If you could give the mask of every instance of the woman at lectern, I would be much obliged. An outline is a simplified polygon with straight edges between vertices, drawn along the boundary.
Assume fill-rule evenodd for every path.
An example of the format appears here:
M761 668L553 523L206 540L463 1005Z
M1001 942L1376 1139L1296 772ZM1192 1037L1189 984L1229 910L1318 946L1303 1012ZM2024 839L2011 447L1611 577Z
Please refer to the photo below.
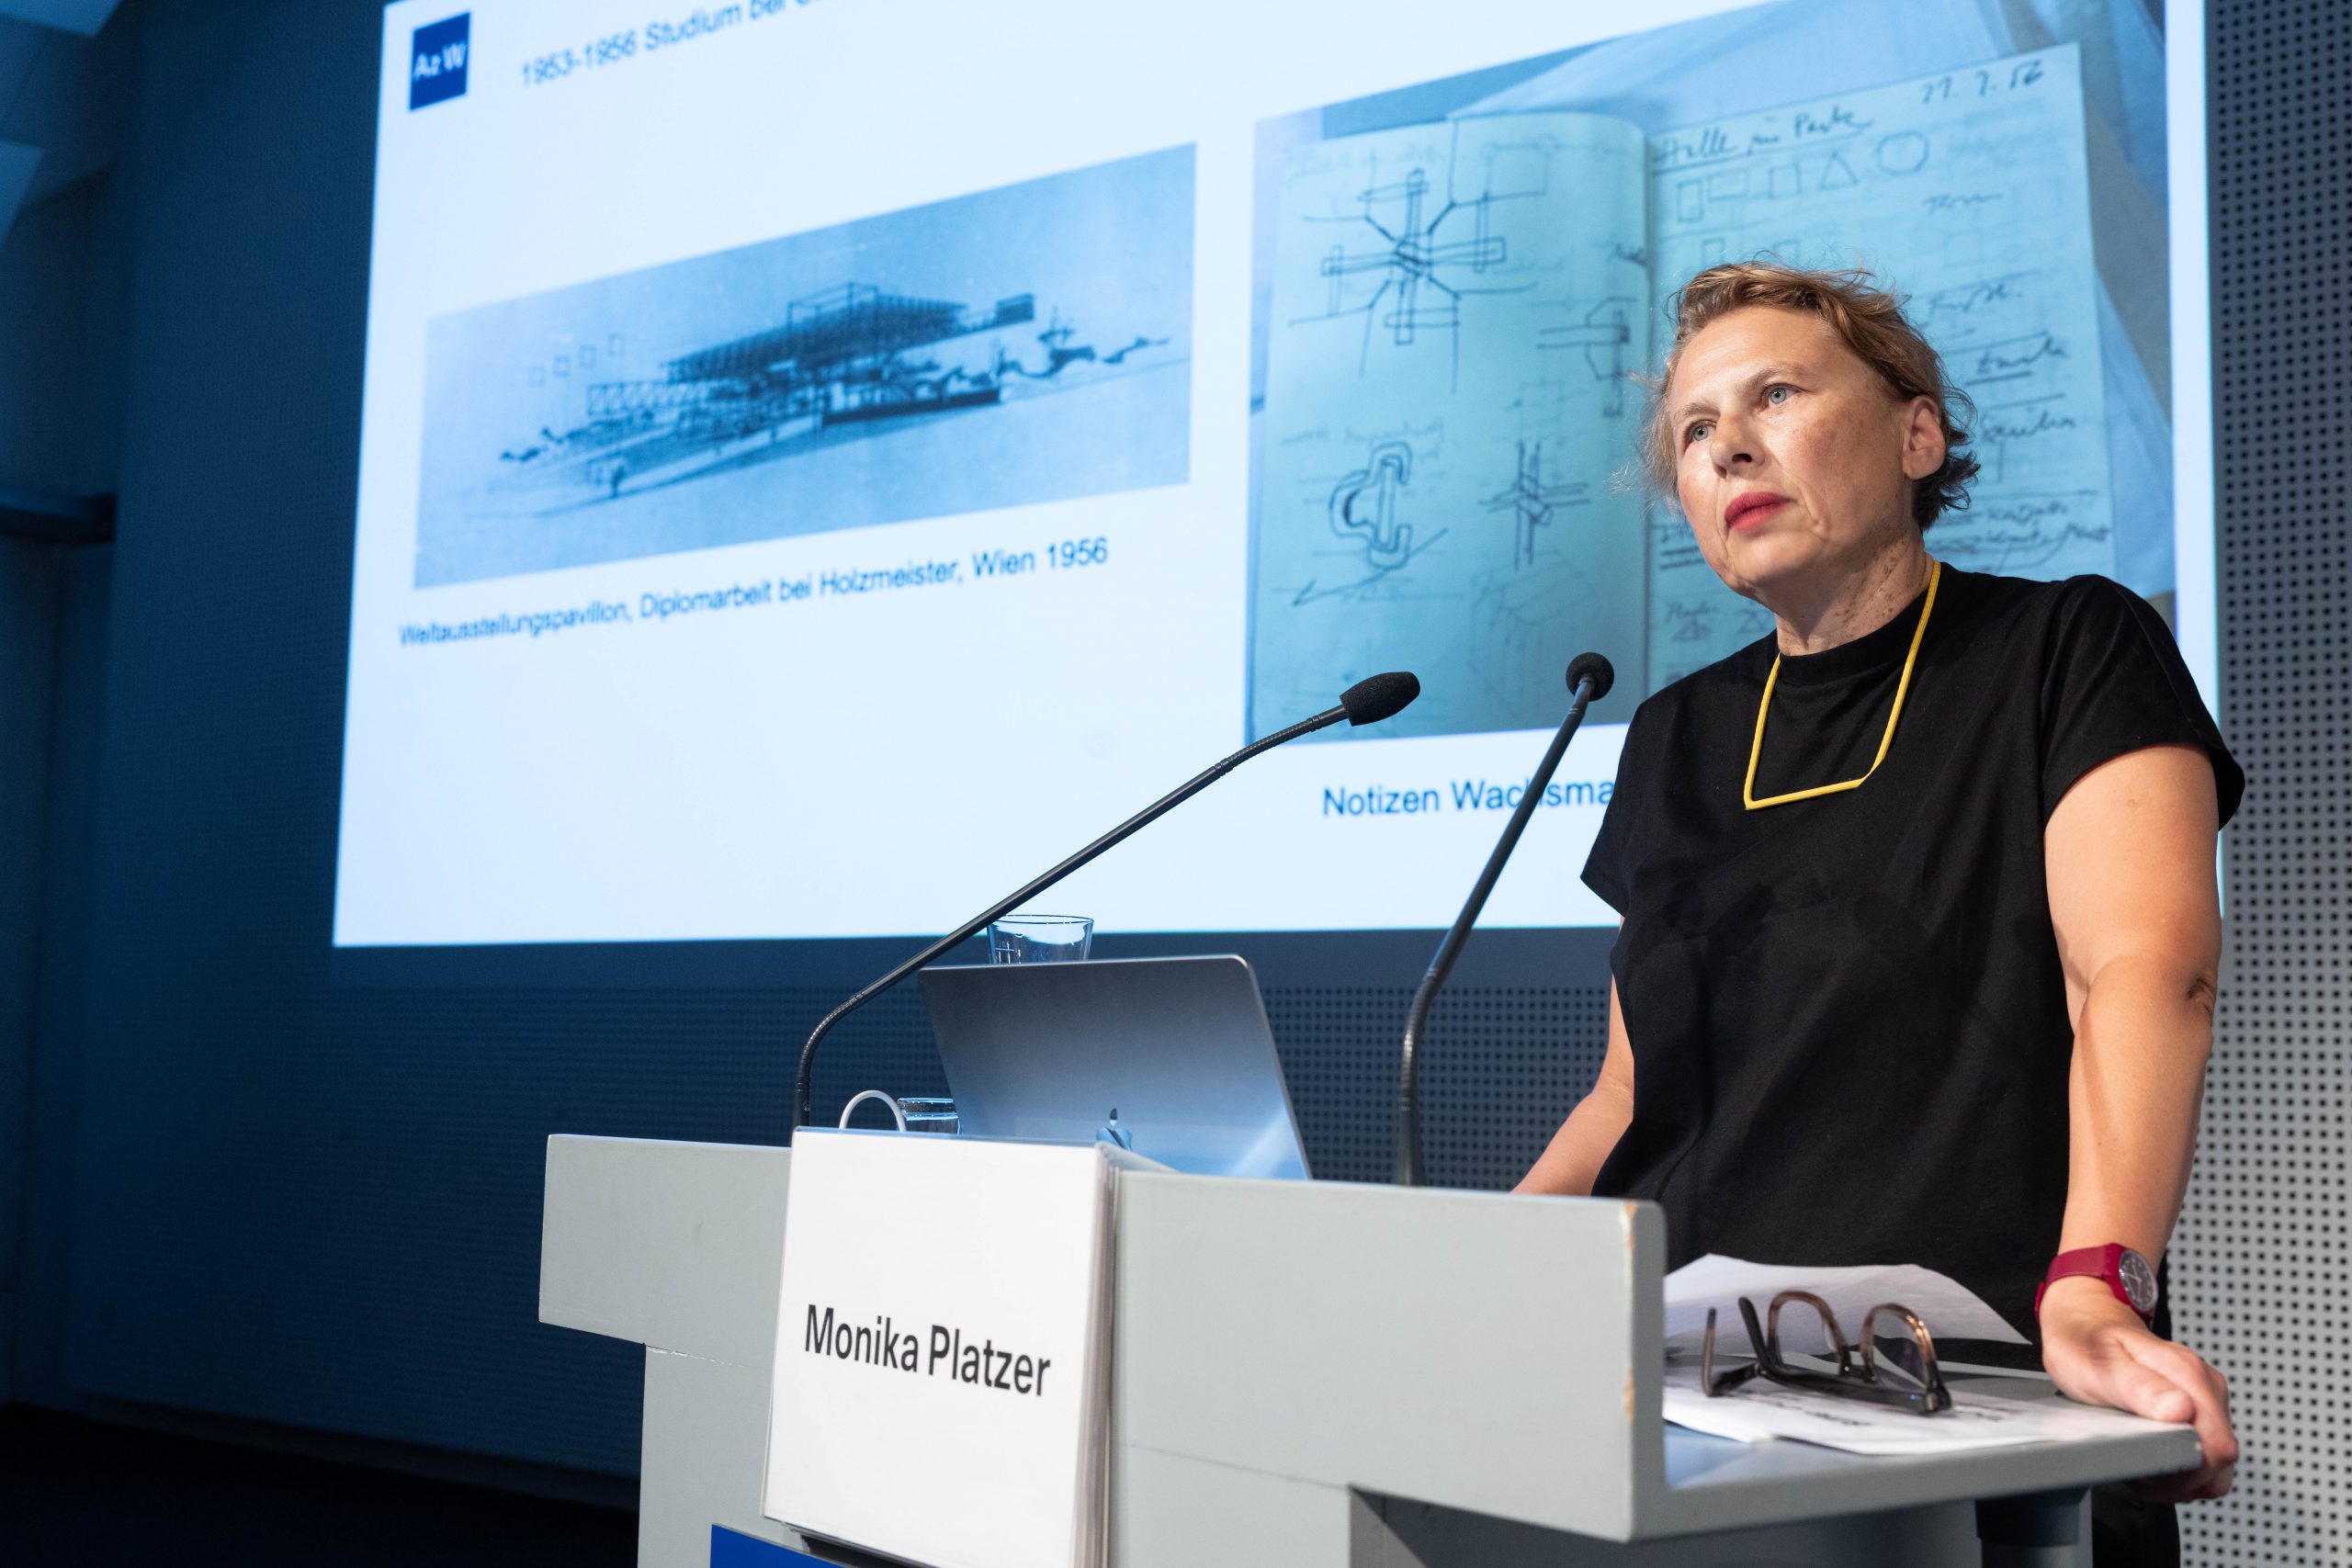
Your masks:
M1967 498L1966 406L1931 347L1868 277L1742 263L1706 269L1686 286L1644 451L1653 479L1675 491L1704 559L1729 589L1772 612L1776 634L1657 692L1636 713L1584 880L1619 911L1606 1064L1520 1189L1653 1199L1667 1211L1671 1266L1713 1252L1792 1265L1919 1262L1958 1278L2037 1340L2049 1375L2075 1398L2197 1427L2202 1465L2136 1493L2102 1488L2094 1507L2100 1563L2177 1559L2170 1500L2222 1495L2237 1458L2223 1377L2170 1335L2158 1280L2193 1156L2220 947L2215 843L2244 784L2162 621L2134 594L2098 576L2051 583L1964 571L1932 558L1928 528Z

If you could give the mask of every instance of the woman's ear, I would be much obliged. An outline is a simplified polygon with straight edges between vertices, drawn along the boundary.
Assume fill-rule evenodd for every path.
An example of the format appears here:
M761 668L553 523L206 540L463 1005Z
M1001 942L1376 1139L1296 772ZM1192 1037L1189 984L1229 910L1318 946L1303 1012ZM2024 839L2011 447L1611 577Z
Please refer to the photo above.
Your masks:
M1943 430L1941 406L1932 398L1923 395L1912 399L1905 411L1905 440L1903 466L1905 476L1914 480L1925 479L1942 468L1949 449Z

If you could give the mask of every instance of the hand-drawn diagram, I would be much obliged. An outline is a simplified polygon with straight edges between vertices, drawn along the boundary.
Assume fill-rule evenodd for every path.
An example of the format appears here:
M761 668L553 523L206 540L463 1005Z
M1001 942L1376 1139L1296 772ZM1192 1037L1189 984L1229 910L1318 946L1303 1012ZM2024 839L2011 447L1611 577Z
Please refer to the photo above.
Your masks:
M1192 152L1182 147L442 317L429 325L415 581L421 586L1178 482L1189 472Z
M1589 309L1580 323L1545 327L1540 334L1539 346L1546 350L1583 349L1583 359L1595 381L1607 389L1603 415L1611 419L1622 418L1625 411L1625 389L1630 374L1638 367L1630 361L1629 349L1634 337L1631 320L1639 308L1633 299L1621 298L1603 300Z
M1363 209L1356 219L1322 220L1363 223L1381 243L1358 252L1335 243L1323 256L1319 271L1329 286L1325 310L1316 320L1335 321L1359 316L1363 319L1359 372L1369 363L1377 329L1397 350L1413 347L1426 331L1443 334L1456 375L1461 304L1466 295L1510 291L1447 279L1464 270L1475 276L1501 266L1509 254L1507 240L1487 231L1492 199L1483 197L1469 204L1476 232L1451 243L1439 238L1439 231L1460 208L1449 200L1432 219L1422 217L1429 188L1426 171L1415 166L1399 182L1369 185L1358 197ZM1402 207L1389 224L1380 215L1391 207Z
M1564 710L1560 670L1581 646L1638 647L1642 604L1621 586L1642 576L1641 502L1606 485L1626 453L1624 379L1645 360L1642 137L1632 125L1602 117L1543 111L1413 126L1294 147L1283 166L1276 219L1264 423L1258 470L1251 674L1252 733L1276 727L1329 683L1394 667L1429 671L1425 696L1383 733L1446 733L1550 727Z
M1385 572L1405 565L1411 558L1412 528L1395 518L1396 495L1411 479L1411 446L1395 440L1375 445L1366 467L1344 477L1329 492L1329 516L1333 531L1341 538L1362 544L1367 564L1374 572Z
M1519 441L1517 467L1510 485L1487 501L1487 510L1507 510L1512 513L1515 525L1511 562L1515 569L1534 566L1538 531L1549 525L1557 507L1584 504L1589 486L1583 481L1546 482L1544 478L1542 442Z
M1353 195L1351 214L1302 214L1303 221L1367 231L1353 251L1345 241L1334 242L1322 255L1318 269L1329 287L1323 312L1298 321L1363 318L1359 373L1368 367L1376 333L1396 350L1412 349L1427 332L1442 334L1448 353L1450 385L1458 386L1461 316L1464 301L1478 295L1519 293L1536 287L1532 281L1482 285L1473 280L1506 271L1512 250L1498 212L1510 203L1540 202L1550 194L1553 166L1564 147L1550 135L1538 134L1523 143L1486 141L1476 146L1476 179L1446 159L1444 199L1432 213L1430 178L1423 161L1413 160L1401 178L1382 182L1379 152L1367 150L1365 182Z
M1905 175L1918 172L1927 164L1930 143L1925 133L1915 129L1888 133L1879 138L1874 148L1874 156L1880 169L1890 175Z
M1290 599L1294 609L1328 598L1362 595L1445 537L1448 529L1435 526L1417 537L1412 525L1398 516L1410 506L1404 493L1411 482L1415 454L1408 439L1394 438L1374 442L1364 465L1339 478L1329 488L1326 511L1333 535L1353 547L1332 571L1309 578Z

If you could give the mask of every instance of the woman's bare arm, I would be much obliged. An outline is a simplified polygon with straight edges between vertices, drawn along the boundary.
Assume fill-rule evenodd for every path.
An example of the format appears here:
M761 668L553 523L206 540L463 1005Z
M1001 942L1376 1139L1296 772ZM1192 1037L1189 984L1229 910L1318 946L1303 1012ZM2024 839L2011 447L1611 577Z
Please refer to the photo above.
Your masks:
M2215 998L2222 927L2214 876L2218 815L2211 762L2199 748L2166 745L2124 754L2085 775L2060 802L2045 831L2046 880L2075 1037L2070 1078L2070 1164L2061 1250L2120 1242L2154 1259L2165 1253L2184 1197L2194 1151ZM2158 1338L2099 1279L2075 1277L2052 1285L2041 1308L2046 1370L2073 1396L2160 1419L2195 1422L2204 1461L2160 1488L2176 1498L2219 1496L2229 1489L2237 1451L2222 1376L2186 1347Z
M1520 1192L1588 1196L1603 1164L1629 1124L1633 1114L1634 1061L1613 980L1611 986L1606 1054L1594 1086L1571 1111L1536 1163L1513 1190Z

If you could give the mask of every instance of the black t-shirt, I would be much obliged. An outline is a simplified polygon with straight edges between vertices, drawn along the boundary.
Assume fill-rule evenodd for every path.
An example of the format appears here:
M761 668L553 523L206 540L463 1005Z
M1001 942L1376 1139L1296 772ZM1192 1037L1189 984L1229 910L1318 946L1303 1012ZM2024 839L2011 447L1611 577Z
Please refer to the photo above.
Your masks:
M1634 1118L1597 1179L1596 1194L1657 1200L1667 1211L1670 1266L1713 1251L1790 1266L1918 1262L1954 1276L2030 1335L2034 1291L2057 1247L2067 1188L2071 1026L2046 890L2042 829L2067 789L2099 763L2154 744L2199 744L2212 756L2222 820L2235 809L2244 784L2163 623L2143 602L2103 577L2043 583L1945 569L1891 751L1860 789L1749 812L1741 789L1774 644L1770 637L1662 690L1641 705L1628 730L1612 799L1583 877L1625 918L1611 960L1635 1065ZM1757 799L1863 774L1876 752L1925 596L1883 627L1833 650L1782 660L1754 791Z

